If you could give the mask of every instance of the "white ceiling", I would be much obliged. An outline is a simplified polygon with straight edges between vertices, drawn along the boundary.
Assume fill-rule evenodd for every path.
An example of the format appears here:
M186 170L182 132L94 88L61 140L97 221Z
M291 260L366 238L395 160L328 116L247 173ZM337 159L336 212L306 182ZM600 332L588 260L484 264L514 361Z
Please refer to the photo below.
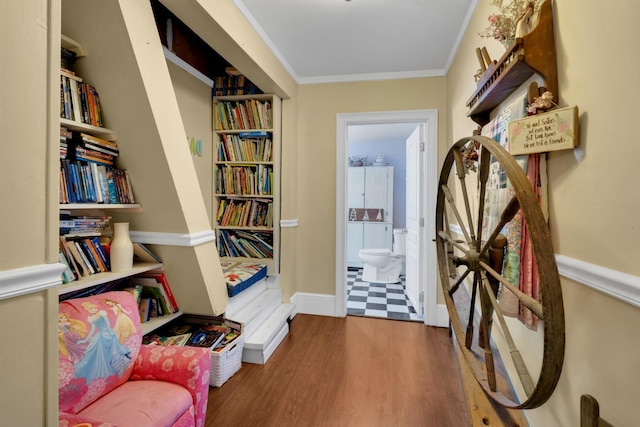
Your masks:
M443 76L447 71L478 0L232 0L299 84L396 78Z

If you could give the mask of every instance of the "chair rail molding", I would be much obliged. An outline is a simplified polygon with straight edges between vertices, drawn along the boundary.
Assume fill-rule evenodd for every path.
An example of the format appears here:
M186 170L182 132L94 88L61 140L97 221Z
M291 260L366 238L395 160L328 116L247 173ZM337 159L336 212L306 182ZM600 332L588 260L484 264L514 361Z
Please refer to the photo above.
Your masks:
M0 271L0 300L11 298L41 291L58 286L62 283L61 275L65 265L58 263L44 264L17 269L4 271Z
M206 230L190 234L176 233L152 232L131 231L130 236L131 240L136 243L165 245L174 246L183 246L192 247L201 245L215 240L216 238L213 230Z
M559 272L561 276L582 284L627 303L640 307L640 277L631 275L607 268L561 255L556 254L555 257Z

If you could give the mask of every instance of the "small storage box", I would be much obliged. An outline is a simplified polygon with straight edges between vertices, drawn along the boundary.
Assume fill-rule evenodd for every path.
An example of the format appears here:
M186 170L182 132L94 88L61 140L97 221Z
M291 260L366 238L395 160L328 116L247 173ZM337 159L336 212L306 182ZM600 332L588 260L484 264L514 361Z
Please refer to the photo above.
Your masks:
M242 356L244 345L244 336L240 335L219 351L211 351L210 386L219 387L223 384L241 368Z

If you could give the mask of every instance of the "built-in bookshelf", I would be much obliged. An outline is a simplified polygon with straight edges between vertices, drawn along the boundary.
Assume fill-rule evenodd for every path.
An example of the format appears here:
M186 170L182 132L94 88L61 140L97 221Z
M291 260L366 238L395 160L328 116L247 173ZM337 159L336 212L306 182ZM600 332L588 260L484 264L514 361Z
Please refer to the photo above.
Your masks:
M222 260L248 261L266 264L270 275L278 274L279 266L280 156L280 115L281 101L275 95L215 96L213 105L215 144L213 176L214 200L214 227L216 231L219 254Z
M63 274L63 284L57 289L61 300L125 287L132 277L162 271L164 267L162 262L141 261L135 257L132 269L124 272L111 272L109 264L108 246L112 237L111 224L111 212L142 212L142 206L135 202L132 184L127 169L119 169L116 164L119 153L116 132L104 126L96 88L87 84L69 68L75 59L86 55L81 43L63 35L61 39L63 61L60 73L60 201L59 207L60 223L60 261L69 267ZM178 311L151 318L142 323L143 333L148 333L183 314ZM65 63L65 55L72 57L72 61Z

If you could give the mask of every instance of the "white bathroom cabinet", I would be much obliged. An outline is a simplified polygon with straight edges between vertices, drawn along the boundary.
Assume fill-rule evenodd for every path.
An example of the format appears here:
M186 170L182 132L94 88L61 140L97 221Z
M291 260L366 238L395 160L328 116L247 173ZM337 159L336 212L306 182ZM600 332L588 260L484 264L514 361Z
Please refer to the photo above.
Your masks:
M348 172L347 203L348 207L347 240L347 267L362 267L363 263L358 256L359 251L364 248L384 248L392 250L393 232L393 166L372 166L368 167L349 167ZM363 212L367 213L368 218L363 216Z

